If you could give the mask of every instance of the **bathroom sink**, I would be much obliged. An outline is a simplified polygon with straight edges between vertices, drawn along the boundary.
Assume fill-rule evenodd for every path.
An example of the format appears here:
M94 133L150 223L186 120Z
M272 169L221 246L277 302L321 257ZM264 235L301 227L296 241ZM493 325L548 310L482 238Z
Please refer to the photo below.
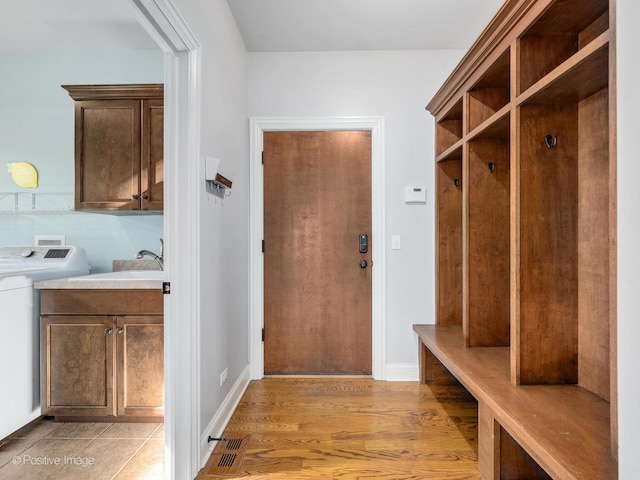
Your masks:
M112 272L73 277L67 280L75 282L90 281L115 281L119 282L126 281L143 281L164 280L164 272L159 270L126 270L124 271Z

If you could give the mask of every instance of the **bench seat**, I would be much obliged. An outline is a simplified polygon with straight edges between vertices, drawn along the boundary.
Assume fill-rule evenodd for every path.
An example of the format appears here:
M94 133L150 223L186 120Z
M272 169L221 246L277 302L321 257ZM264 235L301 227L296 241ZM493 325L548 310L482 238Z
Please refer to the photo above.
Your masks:
M610 413L609 403L578 385L538 385L516 386L510 382L510 351L508 347L465 347L461 326L414 325L413 329L419 335L420 359L420 378L423 383L442 381L452 374L478 401L478 457L480 474L486 479L516 478L593 479L601 480L617 478L617 462L612 458L610 448ZM522 449L527 453L523 456L514 453Z

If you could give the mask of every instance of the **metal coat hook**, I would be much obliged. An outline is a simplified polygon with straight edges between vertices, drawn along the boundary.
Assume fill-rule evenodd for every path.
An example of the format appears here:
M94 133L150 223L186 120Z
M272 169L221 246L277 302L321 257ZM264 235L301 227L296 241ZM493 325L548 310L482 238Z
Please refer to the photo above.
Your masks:
M489 172L493 172L495 169L495 163L493 162L489 162L487 165Z
M555 148L557 145L557 136L553 136L549 134L547 134L544 138L545 145L550 149Z
M460 183L459 179L455 178L453 182L455 187L458 187Z

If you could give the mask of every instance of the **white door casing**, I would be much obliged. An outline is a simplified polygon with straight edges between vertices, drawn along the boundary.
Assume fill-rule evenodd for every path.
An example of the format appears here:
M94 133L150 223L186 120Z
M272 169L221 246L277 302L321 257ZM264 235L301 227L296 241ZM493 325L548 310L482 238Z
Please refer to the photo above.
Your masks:
M249 320L249 343L251 379L261 379L264 375L264 346L262 340L262 330L264 323L264 274L262 249L264 208L263 203L263 171L262 166L263 132L268 131L353 130L369 130L372 134L372 156L371 160L372 176L372 238L376 246L372 254L372 377L377 380L385 380L385 264L385 173L384 150L384 117L297 117L291 118L261 117L250 119L250 224L249 261L250 291Z
M164 320L165 330L165 478L172 480L196 477L200 466L199 429L200 422L199 363L200 288L198 255L199 249L199 184L201 164L200 159L200 46L171 0L130 0L141 24L165 54L164 143L164 239L166 247L165 264L166 278L173 282L171 294L165 296ZM186 210L191 215L181 215Z

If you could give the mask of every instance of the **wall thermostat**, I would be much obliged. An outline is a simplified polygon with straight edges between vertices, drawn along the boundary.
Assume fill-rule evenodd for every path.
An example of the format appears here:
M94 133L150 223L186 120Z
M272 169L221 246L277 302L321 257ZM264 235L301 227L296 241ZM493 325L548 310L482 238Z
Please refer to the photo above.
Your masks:
M418 203L419 204L426 204L426 187L422 186L406 186L405 189L405 203L410 204L408 203L414 204Z

